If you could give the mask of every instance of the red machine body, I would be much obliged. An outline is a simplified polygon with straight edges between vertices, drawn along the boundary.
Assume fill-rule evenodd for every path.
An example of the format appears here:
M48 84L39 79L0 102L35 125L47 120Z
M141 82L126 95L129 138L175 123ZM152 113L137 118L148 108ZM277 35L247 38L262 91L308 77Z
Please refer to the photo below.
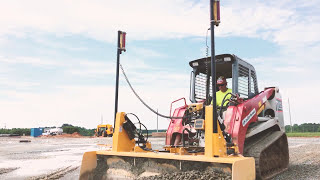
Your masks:
M233 142L238 145L240 153L243 154L244 143L246 135L247 130L250 123L258 121L258 115L264 108L266 102L273 94L275 90L274 88L270 88L263 91L254 97L243 102L235 106L229 106L226 111L225 116L224 123L226 127L225 131L231 135ZM166 135L166 145L173 145L175 134L181 134L183 129L187 127L182 125L182 118L178 119L171 119ZM173 117L183 117L188 106L184 105L174 110Z
M243 151L245 138L248 127L250 123L255 122L259 119L258 118L259 111L263 110L264 106L264 105L267 100L274 92L274 88L270 88L263 91L254 97L236 106L231 106L227 109L224 122L226 129L225 131L230 134L233 140L233 143L237 144L240 152L242 155Z
M176 118L178 119L171 119L166 135L166 145L171 145L173 144L172 139L173 141L175 137L174 137L176 133L182 134L184 127L182 124L182 119L180 118ZM171 103L170 111L170 115L171 115L172 105L177 102L181 100L184 100L184 105L180 107L175 109L171 117L183 117L188 106L186 103L186 102L185 98L179 98L181 99L176 100Z

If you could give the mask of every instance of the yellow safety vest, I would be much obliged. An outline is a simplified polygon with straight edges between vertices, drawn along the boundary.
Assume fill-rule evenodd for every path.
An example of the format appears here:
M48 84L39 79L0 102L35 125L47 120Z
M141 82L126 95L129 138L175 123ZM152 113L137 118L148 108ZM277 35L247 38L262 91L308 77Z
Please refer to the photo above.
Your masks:
M230 89L228 88L226 92L222 92L220 91L216 92L216 104L217 106L221 106L221 104L223 100L223 99L227 93L232 93L232 89ZM230 94L224 99L230 99L231 95ZM224 106L226 106L226 105L228 102L229 101L225 101ZM211 103L212 105L212 102Z

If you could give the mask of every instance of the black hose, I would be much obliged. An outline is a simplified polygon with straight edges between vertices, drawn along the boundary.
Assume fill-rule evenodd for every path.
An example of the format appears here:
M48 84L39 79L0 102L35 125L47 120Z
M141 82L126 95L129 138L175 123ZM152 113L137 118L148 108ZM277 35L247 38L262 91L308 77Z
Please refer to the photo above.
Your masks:
M184 117L174 117L163 115L159 113L146 104L135 91L132 86L127 77L121 64L120 63L120 67L125 78L129 86L133 92L140 101L142 103L151 111L156 114L164 118L175 119L181 119Z
M185 128L184 128L182 132L182 139L183 147L185 147L184 134L185 129L187 131L188 131L189 134L192 133L189 129Z
M127 113L126 116L128 115L132 115L135 116L139 123L140 124L141 123L139 118L137 117L138 116L133 113Z
M142 135L143 137L142 132L141 125L145 128L147 133L147 137L145 141L149 140L148 139L148 130L145 125L141 123L140 118L139 120L138 116L133 113L127 113L126 116L128 115L132 115L135 116L138 121L140 127L139 132L139 136Z
M224 107L228 107L226 106L220 106L219 109L219 115L222 119L222 108ZM224 101L223 100L224 103L231 100L227 99ZM228 106L229 101L227 104Z
M145 125L141 123L142 126L146 129L147 135L145 142L146 141L148 140L148 131Z

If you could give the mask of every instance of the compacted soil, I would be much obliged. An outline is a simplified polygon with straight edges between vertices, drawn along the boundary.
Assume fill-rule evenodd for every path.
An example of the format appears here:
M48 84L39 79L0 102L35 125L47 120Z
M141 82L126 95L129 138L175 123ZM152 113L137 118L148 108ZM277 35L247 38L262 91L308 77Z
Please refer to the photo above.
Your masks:
M112 138L91 138L75 136L73 137L62 137L42 137L38 138L26 137L0 137L0 179L56 179L70 180L79 178L80 168L83 153L89 151L93 151L105 149L109 149L112 143ZM273 178L274 180L299 179L315 180L320 179L320 138L288 138L289 143L290 163L287 171ZM208 179L209 174L200 174L195 171L172 174L167 174L150 179ZM162 148L165 138L149 138L152 144L153 149ZM230 177L217 174L218 179L230 179ZM19 142L22 140L31 140L25 141Z

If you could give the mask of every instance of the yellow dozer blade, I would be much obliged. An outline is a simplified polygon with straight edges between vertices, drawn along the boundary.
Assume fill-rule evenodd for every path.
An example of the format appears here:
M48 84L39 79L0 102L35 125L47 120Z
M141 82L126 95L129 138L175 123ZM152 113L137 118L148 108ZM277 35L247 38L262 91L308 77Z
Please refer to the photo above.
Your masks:
M147 153L125 152L101 151L94 151L90 152L86 152L83 157L80 173L80 180L112 179L134 179L170 173L180 172L197 171L201 172L204 174L209 174L214 178L225 177L224 179L232 178L232 180L246 180L255 179L255 173L254 160L253 158L239 157L228 157L208 158L203 155L177 155L169 153Z
M212 179L252 180L255 179L255 163L254 158L248 157L244 157L241 155L224 155L221 152L216 155L214 155L222 149L215 148L207 148L208 144L214 145L213 141L220 141L217 139L225 139L213 134L209 134L211 125L206 123L206 132L208 131L205 144L206 147L205 152L199 153L186 153L183 148L178 148L164 152L143 149L135 145L134 139L130 140L128 135L122 126L125 121L125 113L122 112L117 114L112 150L106 150L87 152L83 155L82 163L80 171L80 180L116 179L146 179L154 177L156 179L166 179L165 177L178 175L184 179Z

